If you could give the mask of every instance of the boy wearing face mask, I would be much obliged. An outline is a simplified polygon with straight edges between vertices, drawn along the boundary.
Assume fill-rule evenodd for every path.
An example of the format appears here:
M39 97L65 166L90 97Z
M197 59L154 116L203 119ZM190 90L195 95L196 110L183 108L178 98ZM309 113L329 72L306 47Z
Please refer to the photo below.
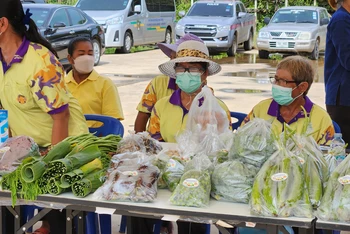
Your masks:
M93 47L90 39L83 37L78 37L71 41L68 47L68 59L73 69L65 76L65 81L70 91L79 102L82 108L84 114L96 114L110 116L120 120L124 119L121 103L117 88L111 79L99 75L93 68L94 64ZM88 122L89 127L98 127L100 123L92 122Z
M319 145L329 145L334 135L334 129L331 118L326 111L314 103L306 96L312 84L315 72L309 60L300 56L291 56L282 60L277 66L276 74L274 78L270 78L272 85L272 99L265 100L256 105L253 109L247 116L242 125L248 122L254 118L261 118L270 121L272 120L273 127L282 133L284 124L285 122L299 133L302 131L305 120L305 113L301 107L305 108L307 116L309 116L313 134L312 136Z

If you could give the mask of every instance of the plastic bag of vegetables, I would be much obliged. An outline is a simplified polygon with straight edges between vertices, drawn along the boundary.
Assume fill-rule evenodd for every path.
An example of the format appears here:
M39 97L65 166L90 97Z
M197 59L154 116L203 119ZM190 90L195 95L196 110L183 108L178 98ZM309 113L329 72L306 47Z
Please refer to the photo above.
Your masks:
M175 205L183 206L200 207L204 207L209 205L210 194L211 188L211 178L208 166L204 167L204 166L209 159L205 156L196 156L193 160L200 161L201 158L207 158L203 163L193 164L188 168L186 164L185 172L182 176L180 182L173 193L170 198L170 202Z
M297 156L303 168L303 172L311 203L315 210L320 204L321 199L323 194L323 189L328 179L329 175L328 165L325 159L324 159L322 151L320 151L317 144L312 136L301 135L295 134L289 139L287 144L289 149L296 156Z
M325 192L323 198L322 198L320 207L318 209L318 216L316 216L322 220L328 221L335 221L350 222L350 157L348 156L341 162L333 172L330 177L326 186Z
M159 142L150 137L149 133L147 132L142 132L138 133L130 132L130 134L122 139L119 143L118 146L117 154L120 154L126 152L135 152L140 151L150 155L155 155L159 153L162 149L162 147L159 143Z
M275 142L273 137L272 126L268 121L259 118L255 118L243 126L239 128L236 132L231 149L230 148L229 158L233 159L237 159L244 163L247 163L256 167L260 168L267 159L276 151Z
M206 86L204 86L201 92L194 98L188 114L186 129L182 133L177 136L176 140L179 146L181 152L186 152L191 156L195 154L203 154L207 155L225 148L224 138L219 137L223 134L230 132L230 122L224 109L220 105L217 98L213 94L211 89Z
M130 158L130 155L123 155L127 158L120 157L120 163L113 164L116 168L110 168L105 182L94 194L94 199L101 199L122 201L145 202L153 201L157 195L157 181L159 174L159 169L151 163L155 158L151 156L141 157L141 152L134 152L135 159Z
M233 161L229 161L216 165L214 171L212 175L212 189L211 193L212 197L218 200L222 200L231 202L248 203L250 196L255 176L259 170L252 166L246 165L239 161L235 160Z
M285 144L280 144L277 151L266 161L258 173L254 182L251 195L250 206L251 213L256 215L280 217L288 217L292 216L301 217L312 217L312 207L307 190L302 168L298 157L293 154L285 148Z

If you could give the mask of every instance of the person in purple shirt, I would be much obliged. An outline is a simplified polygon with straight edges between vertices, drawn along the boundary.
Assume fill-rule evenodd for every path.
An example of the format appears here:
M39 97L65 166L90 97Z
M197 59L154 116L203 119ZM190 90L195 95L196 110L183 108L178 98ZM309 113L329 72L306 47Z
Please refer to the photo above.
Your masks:
M325 55L324 76L326 96L326 107L328 112L331 117L341 128L343 138L345 142L350 143L350 62L350 0L329 0L329 5L337 11L333 15L327 28L326 48ZM350 145L349 143L348 148L349 150Z

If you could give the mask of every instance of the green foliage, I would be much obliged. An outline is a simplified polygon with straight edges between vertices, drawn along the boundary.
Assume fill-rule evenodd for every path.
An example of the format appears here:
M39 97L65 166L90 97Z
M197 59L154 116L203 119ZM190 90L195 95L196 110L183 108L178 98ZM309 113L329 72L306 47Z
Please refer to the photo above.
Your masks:
M71 5L75 5L77 1L78 0L48 0L48 3L57 4Z

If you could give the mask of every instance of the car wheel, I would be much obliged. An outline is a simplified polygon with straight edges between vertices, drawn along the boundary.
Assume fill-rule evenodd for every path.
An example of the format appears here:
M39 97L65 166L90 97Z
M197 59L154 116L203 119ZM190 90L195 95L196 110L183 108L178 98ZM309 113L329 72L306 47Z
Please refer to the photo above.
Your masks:
M244 50L248 51L251 50L252 50L253 42L253 35L251 31L250 31L248 40L244 42Z
M172 42L172 35L170 30L168 29L166 29L165 38L164 43L169 44L173 43Z
M124 38L124 44L122 48L121 49L122 53L130 53L131 49L133 45L133 40L132 36L130 32L126 32Z
M258 51L259 55L259 58L264 59L269 59L269 52L264 50L260 50Z
M99 64L101 55L101 48L100 43L96 40L94 39L92 42L93 46L94 60L94 65L97 66Z
M237 49L238 45L237 40L237 35L234 35L234 36L233 40L232 45L227 52L228 56L235 56Z
M319 57L319 40L316 40L315 46L313 51L311 52L310 57L311 60L317 60Z

